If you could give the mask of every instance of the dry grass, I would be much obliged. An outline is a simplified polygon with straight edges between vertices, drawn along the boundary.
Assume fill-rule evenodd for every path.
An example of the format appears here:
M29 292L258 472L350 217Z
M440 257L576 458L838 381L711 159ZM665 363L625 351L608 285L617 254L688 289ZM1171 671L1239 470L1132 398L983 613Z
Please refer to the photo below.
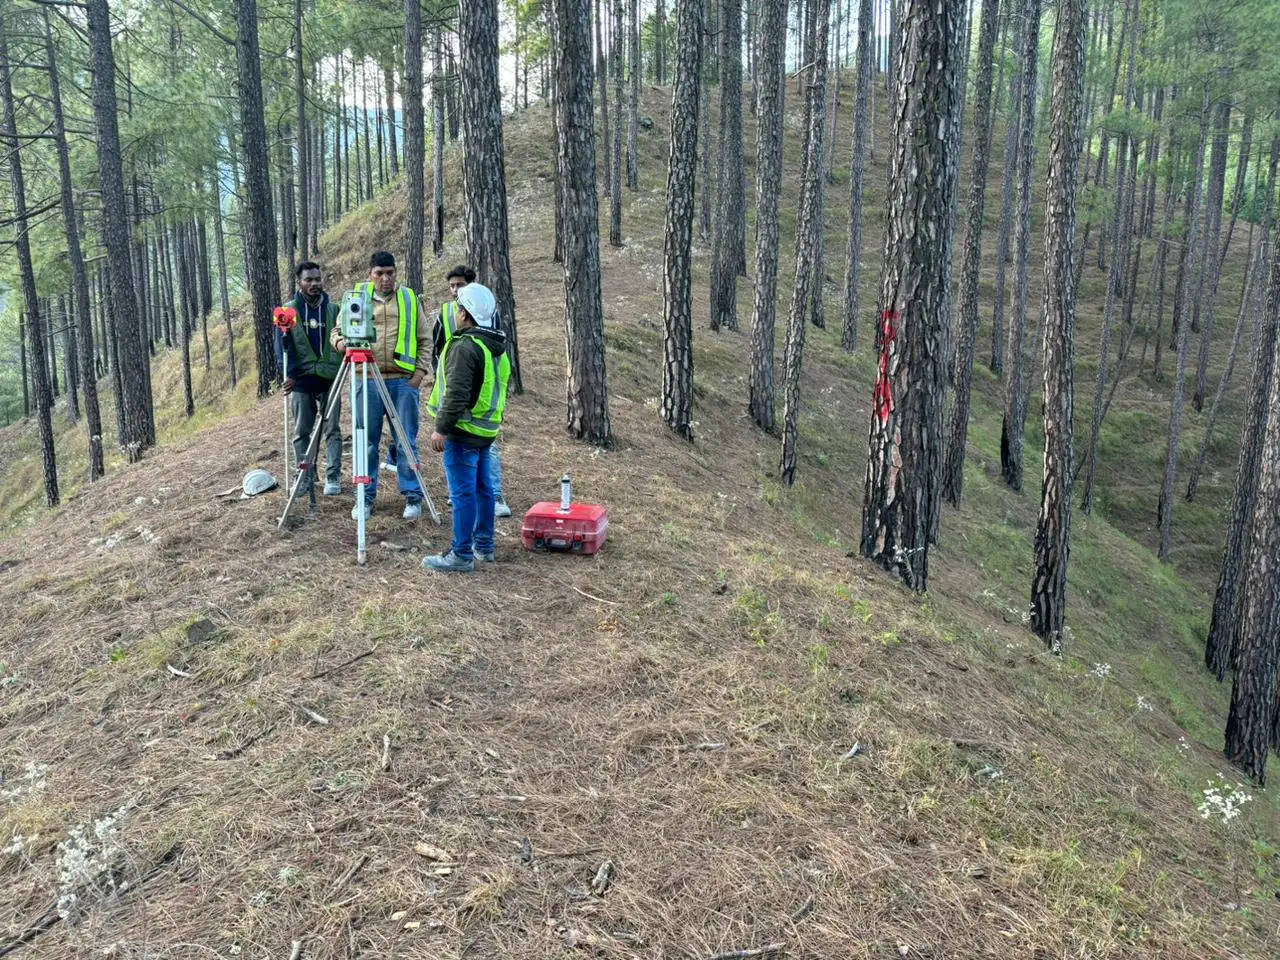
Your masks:
M1125 609L1099 569L1077 562L1071 659L1047 658L1017 622L1026 561L1006 544L1025 540L1036 497L1009 498L989 479L979 421L965 509L947 518L928 601L905 594L879 570L845 557L856 522L869 363L840 357L831 334L814 335L800 486L787 492L773 483L776 444L749 428L742 406L746 336L697 334L698 444L673 439L653 411L661 344L654 273L659 257L662 137L649 134L641 195L628 198L628 247L602 251L615 451L602 454L563 437L561 277L547 250L548 191L520 178L513 186L513 254L528 393L513 404L504 442L505 484L516 508L550 496L567 468L581 497L611 505L610 544L593 560L520 553L514 522L500 523L500 564L465 581L425 575L417 560L445 543L444 531L375 513L369 567L357 569L346 497L276 535L279 493L248 501L213 499L256 464L279 469L276 401L175 438L140 465L120 469L0 547L0 721L0 768L10 780L28 760L49 764L45 790L0 809L0 844L17 831L43 838L27 855L0 858L0 938L16 935L45 913L56 889L53 845L68 829L132 800L121 867L131 889L98 902L77 927L57 922L28 949L35 956L283 956L301 939L308 957L689 958L783 942L786 957L1268 957L1277 949L1277 815L1261 798L1248 813L1248 831L1226 838L1194 815L1197 786L1218 769L1217 742L1184 724L1222 702L1189 662L1180 617L1204 598L1155 575L1139 547L1098 521L1085 528L1152 602ZM380 238L367 213L327 237L335 270L357 272L362 246ZM508 128L513 156L543 156L546 126ZM1147 656L1180 669L1168 685L1143 672ZM617 869L603 895L590 886L605 859ZM1117 665L1108 682L1089 674L1094 658ZM414 852L424 841L453 858L444 862ZM1134 711L1136 693L1157 699L1155 712Z

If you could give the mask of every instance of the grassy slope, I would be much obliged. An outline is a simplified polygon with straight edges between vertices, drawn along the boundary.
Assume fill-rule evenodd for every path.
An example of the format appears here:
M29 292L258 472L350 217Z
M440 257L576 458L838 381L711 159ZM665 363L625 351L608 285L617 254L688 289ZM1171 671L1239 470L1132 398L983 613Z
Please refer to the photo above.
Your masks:
M170 849L175 856L137 893L95 907L77 929L58 925L37 942L51 956L122 941L124 957L180 942L273 957L305 937L309 956L686 956L786 940L791 956L947 956L1264 956L1276 947L1279 825L1271 796L1252 803L1245 829L1228 836L1195 816L1199 789L1219 768L1224 694L1197 666L1222 487L1197 512L1179 512L1181 576L1154 561L1138 523L1162 450L1141 415L1160 417L1159 401L1127 388L1118 400L1104 473L1105 504L1137 540L1097 518L1078 518L1073 545L1069 657L1050 660L1021 628L1040 465L1032 454L1025 493L1013 497L998 481L998 384L982 377L963 509L945 514L930 598L909 597L878 570L848 559L860 509L869 356L840 354L837 331L810 333L800 484L786 491L773 480L776 444L749 428L744 412L746 336L697 334L698 444L686 446L661 429L655 411L661 341L662 136L645 137L641 194L627 198L627 248L603 251L610 382L619 449L601 455L562 438L560 270L549 262L546 114L508 128L514 260L529 394L514 405L503 460L516 503L550 495L567 466L581 495L612 505L611 544L596 561L562 561L516 553L513 525L503 525L504 564L473 579L464 603L455 582L424 577L416 561L441 535L379 514L371 567L356 571L345 504L322 503L321 519L274 536L275 497L242 503L211 500L255 463L278 464L279 405L253 403L250 384L192 427L166 415L166 443L140 467L121 468L50 516L32 519L4 546L0 689L0 770L47 762L46 788L0 807L0 836L40 834L28 854L1 859L0 923L15 932L49 905L55 843L69 827L133 799L122 834L135 883ZM369 245L395 243L395 197L350 217L325 237L326 262L350 279ZM1082 392L1100 300L1089 269L1081 318ZM830 189L829 275L839 277L844 185ZM582 894L606 857L618 874L604 898ZM442 869L412 851L423 839L450 852L458 865ZM5 479L35 489L39 478L22 462ZM159 390L174 396L175 366L165 358ZM881 176L872 176L870 224L878 223ZM1214 459L1229 484L1230 449ZM309 723L299 703L332 721Z

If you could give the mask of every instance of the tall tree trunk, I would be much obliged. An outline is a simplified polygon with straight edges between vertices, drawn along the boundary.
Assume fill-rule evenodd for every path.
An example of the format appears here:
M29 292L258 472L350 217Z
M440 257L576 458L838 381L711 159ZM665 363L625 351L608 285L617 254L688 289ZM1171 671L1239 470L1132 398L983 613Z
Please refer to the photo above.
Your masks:
M1218 252L1221 230L1230 127L1230 101L1224 101L1219 107L1210 160L1209 186L1205 211L1208 218L1208 228L1205 232L1202 258L1200 287L1195 298L1193 315L1197 320L1192 329L1199 327L1201 336L1195 386L1192 399L1194 409L1198 412L1202 410L1207 393L1209 350L1215 318L1214 310L1220 277L1220 263ZM1203 308L1203 320L1199 319Z
M1263 433L1269 399L1275 379L1275 349L1280 326L1273 312L1257 319L1249 402L1242 427L1236 476L1205 652L1205 664L1221 682L1228 667L1236 662L1235 641L1240 619L1247 539L1256 501ZM1259 255L1259 289L1265 281L1269 290L1274 289L1275 276L1266 282L1266 264L1271 262L1271 237L1277 169L1280 162L1280 135L1272 139L1268 177L1264 195L1263 232Z
M805 167L801 183L800 209L796 227L796 277L788 324L788 334L784 353L785 389L780 471L782 482L789 486L794 484L798 457L798 430L803 352L807 324L812 312L812 286L820 280L815 269L817 194L822 189L820 164L810 163ZM811 0L816 19L812 54L805 72L808 79L806 137L810 145L821 141L826 120L821 107L824 99L825 65L829 29L828 22L830 0Z
M72 275L72 283L77 329L76 341L80 368L83 372L83 390L89 454L89 481L93 482L103 476L105 471L100 407L93 358L94 343L87 274L81 248L61 98L58 61L47 11L44 18L47 63L54 134L59 174L61 203ZM26 384L24 379L24 409Z
M621 221L622 209L623 145L624 66L625 62L623 43L624 28L623 15L623 0L614 0L612 22L613 27L610 52L611 65L614 84L615 116L610 163L610 246L617 247L623 246Z
M637 145L639 114L640 83L642 67L640 53L640 42L638 0L630 0L629 9L628 41L629 87L627 163L627 187L633 191L638 190L638 166Z
M425 223L425 192L424 188L425 150L424 112L422 97L422 41L420 0L404 0L405 22L403 37L405 56L404 82L402 94L405 113L405 162L408 199L406 249L407 268L406 281L411 290L423 291L423 254ZM433 101L437 98L433 88Z
M670 428L684 438L693 440L693 389L691 249L695 202L694 180L697 163L700 82L702 53L701 30L704 0L683 0L679 8L675 87L673 98L666 203L667 214L664 247L664 332L661 416ZM772 357L772 338L767 349Z
M395 100L395 72L393 60L384 71L388 150L391 176L392 180L398 175L399 171L397 127ZM421 51L419 50L418 60L419 64L419 82L418 99L421 104Z
M742 94L741 33L741 0L720 0L723 35L720 60L719 162L716 189L717 208L713 231L710 319L712 331L722 328L737 330L736 300L738 271L737 253L743 241L737 232L744 226L740 213L746 201L742 192L744 157L741 106Z
M1249 524L1240 611L1234 639L1236 672L1225 736L1225 756L1262 786L1277 717L1277 660L1280 653L1280 525L1275 518L1280 517L1280 378L1274 375L1280 343L1274 330L1280 323L1280 257L1273 256L1264 324L1269 328L1272 373L1268 401L1264 402L1265 421L1257 424L1258 457L1256 499Z
M557 90L561 96L558 163L563 173L565 244L564 270L566 341L568 356L567 399L567 427L571 435L601 447L611 445L600 278L599 227L595 166L595 134L592 104L592 56L589 0L555 0L557 51ZM467 61L467 41L464 33L463 62ZM494 52L496 56L496 10L494 28Z
M9 22L6 17L0 17L0 96L3 102L3 130L12 190L13 222L21 288L26 314L26 327L31 340L32 378L35 396L42 455L44 487L48 506L56 506L60 500L52 423L53 400L44 361L46 346L28 234L29 229L20 139L18 135L13 94L11 86L8 41ZM52 333L48 341L52 346Z
M110 17L107 0L86 0L93 69L93 99L107 271L111 288L112 321L119 344L119 362L121 394L116 397L124 415L119 440L130 463L140 460L143 449L155 443L155 427L150 388L150 374L143 327L134 295L129 243L130 237L122 170L115 89L115 63L111 41Z
M907 0L902 18L903 46L899 55L892 170L911 170L914 176L891 176L878 337L878 373L870 427L860 552L900 575L910 590L927 591L930 532L939 501L942 460L942 419L945 378L943 350L953 233L952 209L960 150L953 128L962 82L964 0Z
M238 379L235 356L234 334L230 309L222 211L221 172L216 164L213 169L214 231L221 311L226 330L229 368L232 391L237 387Z
M1169 562L1172 544L1172 523L1175 497L1174 492L1184 398L1190 322L1187 291L1189 270L1180 270L1175 305L1174 323L1177 330L1177 359L1174 379L1169 431L1163 478L1158 504L1157 519L1160 532L1158 555L1164 562ZM1204 87L1199 137L1193 158L1193 171L1188 202L1188 230L1182 258L1185 265L1191 251L1197 249L1200 237L1202 213L1200 197L1210 113L1210 87L1206 80Z
M1075 289L1074 278L1076 194L1082 139L1082 101L1085 63L1084 38L1086 0L1063 0L1058 4L1052 68L1052 112L1046 192L1047 208L1044 230L1043 347L1044 393L1043 426L1045 435L1043 488L1034 549L1035 563L1031 592L1031 627L1055 655L1062 652L1072 503L1074 400L1074 353Z
M460 5L459 27L461 72L461 109L465 143L463 162L464 225L469 258L481 281L494 291L506 337L512 367L511 384L516 394L523 393L518 347L516 314L508 251L508 221L500 89L498 85L498 25L496 0L477 0Z
M958 506L961 497L978 323L979 296L978 292L982 233L984 224L986 185L993 128L991 101L994 52L1000 0L983 0L981 14L974 122L977 134L972 155L972 174L967 226L961 271L959 306L956 324L955 398L943 466L942 496L954 506Z
M763 0L757 87L759 124L756 165L756 241L754 309L748 410L755 423L770 434L775 430L774 397L774 365L779 245L778 212L782 178L784 125L783 118L783 89L785 82L785 43L788 0ZM698 70L694 67L687 82L693 86L696 95ZM677 144L673 131L672 154L674 159ZM696 33L689 42L691 46L698 46ZM690 182L690 217L692 213L692 186Z
M716 62L716 57L706 57L703 62L700 80L702 86L699 98L699 128L698 143L700 147L698 159L699 168L698 179L701 185L699 204L700 211L699 226L699 240L704 243L712 237L712 204L715 181L713 174L713 143L711 135L711 100L710 65ZM711 9L717 0L705 0L703 7L701 30L704 50L712 40L713 36L711 28Z
M361 92L360 113L362 118L364 166L365 199L371 199L374 195L371 137L371 131L368 106L368 86L366 68L367 59L362 57L359 66L359 88Z
M608 70L605 51L606 32L604 25L604 4L610 0L594 0L594 18L596 57L596 74L600 99L601 139L605 147L604 182L605 193L612 196L612 171L611 148L612 140L610 132L608 93Z
M302 0L293 0L295 63L294 77L297 127L298 234L302 260L309 260L310 252L308 246L310 232L309 223L310 208L309 197L309 179L310 163L308 129L305 106L304 55L302 24Z
M445 118L445 83L442 72L441 35L437 30L433 58L432 102L433 118L433 178L432 247L434 257L441 258L444 250L445 208L444 197L444 143L446 135Z
M183 238L185 227L175 224L170 237L170 248L175 261L178 278L178 291L177 298L180 302L182 311L180 327L181 335L184 411L188 418L194 415L194 404L191 369L190 340L195 323L195 311L196 305L190 295L191 277L191 266L190 259L186 254Z
M858 19L857 64L858 73L855 106L850 183L850 217L846 256L845 284L843 308L842 348L852 352L857 345L861 273L861 241L863 210L863 195L867 158L868 135L871 119L869 110L871 89L874 83L871 59L872 53L872 0L860 0Z
M19 312L18 319L18 332L23 400L23 419L29 418L31 411L31 401L29 383L30 374L28 368L26 343L27 331L25 313Z
M815 76L814 86L819 96L815 105L822 122L814 129L817 133L806 149L807 163L815 165L819 181L814 197L813 212L809 227L814 233L812 253L814 259L812 269L809 313L812 324L819 329L825 329L825 304L824 297L826 272L825 267L825 151L827 70L829 61L828 48L824 47L821 51L814 49L812 66ZM828 22L825 26L829 44L831 0L826 3ZM815 22L815 45L818 26Z
M543 10L546 21L550 48L549 55L552 66L548 89L546 93L549 103L558 152L563 132L563 97L558 84L558 66L560 59L558 22L554 9L547 5ZM553 199L555 211L555 235L552 262L564 264L565 216L564 170L560 155L557 151L553 185ZM587 45L589 63L594 63L594 55L590 48L591 35L590 22L590 8L588 4ZM588 75L587 84L587 98L592 98L592 80Z
M1018 167L1021 92L1025 58L1023 48L1025 32L1022 25L1027 15L1026 7L1030 0L1012 0L1009 18L1010 30L1014 36L1016 67L1010 75L1010 105L1006 128L1001 200L1001 218L997 242L996 273L993 296L992 340L989 367L994 374L1003 375L1006 342L1005 317L1007 266L1010 261L1013 203L1013 188Z
M655 44L654 59L655 81L659 86L666 82L666 14L665 0L657 0L655 18Z
M247 193L249 268L248 284L252 302L258 370L258 396L265 397L278 376L274 345L273 310L278 301L280 285L277 263L278 248L269 178L269 165L263 103L258 37L256 0L236 0L237 33L236 46L239 80L239 95Z
M384 149L384 114L382 102L382 95L383 85L378 84L378 73L381 65L375 59L374 64L374 74L373 87L375 110L374 132L376 145L378 187L381 191L386 185L386 161Z

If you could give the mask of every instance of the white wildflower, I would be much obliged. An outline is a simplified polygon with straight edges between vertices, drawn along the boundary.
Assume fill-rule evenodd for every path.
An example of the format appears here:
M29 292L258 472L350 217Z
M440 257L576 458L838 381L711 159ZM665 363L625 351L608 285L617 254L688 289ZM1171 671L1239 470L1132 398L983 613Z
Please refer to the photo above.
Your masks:
M1102 679L1109 677L1112 671L1112 666L1108 663L1095 663L1091 672L1093 676Z
M1154 705L1145 697L1141 695L1138 695L1136 705L1137 710L1143 711L1154 712Z
M1222 774L1218 774L1216 780L1208 780L1209 786L1204 789L1201 802L1196 806L1202 820L1214 819L1226 826L1240 816L1243 805L1253 800L1252 796L1246 792L1244 784L1238 782L1233 785L1228 782Z
M22 776L18 779L13 787L0 789L0 801L13 801L43 791L46 787L45 775L48 769L47 764L28 761L25 765Z
M1193 748L1185 736L1179 738L1178 746L1181 750L1190 752L1189 751Z
M57 911L64 921L74 923L94 900L115 892L117 888L117 875L124 853L124 846L119 836L119 824L131 810L131 804L125 804L88 825L78 825L72 828L66 840L57 845L58 894Z

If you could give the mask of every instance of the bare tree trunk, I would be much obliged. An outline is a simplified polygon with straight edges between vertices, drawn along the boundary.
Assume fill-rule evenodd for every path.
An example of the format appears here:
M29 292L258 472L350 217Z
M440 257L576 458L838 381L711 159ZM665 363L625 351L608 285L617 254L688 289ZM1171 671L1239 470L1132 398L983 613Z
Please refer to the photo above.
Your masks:
M425 226L425 194L424 189L425 143L424 116L422 96L422 41L420 0L404 0L405 22L403 36L405 63L402 97L405 111L405 157L407 194L406 281L410 289L419 292L423 290L423 253Z
M993 114L991 101L994 52L1000 0L983 0L981 16L974 120L977 134L973 150L968 222L961 270L959 308L956 320L957 333L955 337L957 344L955 381L956 391L943 468L942 496L955 507L959 505L962 487L978 323L981 242L984 223L986 186L993 127Z
M707 57L704 61L700 79L702 84L699 100L699 121L700 129L698 141L701 147L698 158L699 166L698 178L701 184L700 203L699 238L704 243L712 237L712 195L715 183L712 158L713 146L711 135L711 87L708 64L716 62L714 57ZM702 18L702 42L705 48L712 38L710 23L711 10L716 0L705 3Z
M140 460L143 449L155 443L155 426L151 399L149 363L144 342L145 334L134 295L129 245L130 233L125 199L115 92L115 62L111 44L110 17L107 0L86 0L93 72L93 99L107 271L111 287L112 322L119 341L118 366L122 391L117 397L123 416L119 441L131 463Z
M1031 628L1043 639L1051 653L1062 654L1072 502L1074 402L1074 355L1075 289L1074 278L1076 193L1082 138L1082 99L1085 64L1084 37L1086 0L1063 0L1058 4L1052 68L1052 112L1046 192L1047 210L1044 231L1043 357L1044 383L1044 481L1034 550L1035 564L1031 592Z
M442 78L441 37L437 31L433 61L432 104L433 112L433 184L432 243L433 254L437 259L443 256L445 221L444 186L444 144L446 136L445 119L445 82Z
M76 338L80 368L84 372L83 383L85 418L88 432L89 466L89 481L93 482L103 476L105 472L100 409L93 357L94 342L89 299L88 279L80 242L60 91L58 61L47 11L44 17L47 65L50 87L50 97L59 176L61 203L72 274L72 285L78 334ZM24 379L24 410L28 404Z
M638 190L638 165L637 146L641 69L638 0L630 0L629 11L628 40L629 89L627 149L627 187L633 191Z
M552 66L547 93L558 151L563 134L564 114L563 97L558 85L558 65L560 61L559 29L556 15L552 7L546 6L543 11L547 24L550 49L549 54ZM565 216L564 172L561 157L557 154L553 185L553 200L555 208L555 238L552 262L564 264ZM587 45L589 62L594 64L594 56L590 49L591 36L590 9L588 4ZM588 75L587 86L588 101L592 96L592 81Z
M249 227L247 240L249 273L248 282L251 296L258 364L258 396L266 396L278 375L274 346L273 310L278 301L280 287L277 263L278 249L269 178L269 168L259 53L256 0L236 0L237 34L236 48L239 74L239 92Z
M391 176L392 180L399 174L399 168L395 98L395 73L394 59L384 72L387 125L388 148ZM417 92L418 101L421 105L421 75L422 71L421 51L419 48L418 59L419 88ZM404 89L402 89L402 101L404 94ZM421 33L419 26L419 38Z
M821 282L815 270L817 195L822 188L820 163L809 163L805 167L801 184L800 210L796 228L796 277L788 324L788 333L784 357L784 368L786 377L780 470L782 482L789 486L794 484L798 457L798 429L803 351L807 324L812 310L812 289L815 282ZM830 0L812 0L815 28L810 60L805 70L808 80L806 115L808 119L806 135L810 145L821 141L826 120L821 107L824 98L825 66L828 38L828 17Z
M721 45L719 155L716 191L717 206L713 232L710 320L712 331L722 328L737 330L736 300L738 271L737 254L743 238L737 233L744 223L740 215L745 202L741 189L743 180L744 160L741 107L741 0L720 0L723 36Z
M863 211L863 197L870 123L870 95L874 83L872 65L872 0L860 0L858 20L857 63L858 75L855 105L850 184L850 216L846 258L842 347L851 353L857 345L861 273L861 242Z
M666 81L666 15L665 0L656 0L656 25L654 62L655 66L655 79L657 84L662 86Z
M306 261L310 256L308 245L310 233L310 207L309 182L310 170L309 139L305 105L306 99L303 59L304 55L302 24L302 0L293 0L295 66L294 77L297 130L298 235L301 259Z
M610 59L614 84L615 114L610 161L610 245L617 248L623 245L621 221L622 209L623 106L624 102L623 0L614 0Z
M808 226L814 232L812 253L813 259L809 313L812 324L819 329L825 329L825 303L823 294L825 289L825 151L827 70L829 61L828 48L824 47L821 51L814 49L812 67L815 74L814 86L819 97L814 106L822 122L814 128L816 135L806 149L807 163L815 165L819 181L813 197L814 203L812 218ZM829 39L830 25L829 7L832 0L827 0L825 15L828 21L825 28ZM819 26L815 23L815 44Z
M1190 322L1187 292L1188 270L1180 270L1175 306L1179 308L1174 318L1178 347L1166 458L1157 514L1160 536L1158 557L1168 563L1171 554L1174 493L1185 387ZM1205 81L1199 137L1193 158L1193 172L1188 203L1188 229L1183 254L1183 263L1197 247L1200 236L1202 212L1200 202L1201 183L1203 175L1204 155L1209 126L1210 104L1210 87Z
M900 575L910 590L927 591L930 536L939 501L942 460L942 419L945 378L944 336L953 236L952 211L960 149L953 130L962 81L964 0L907 0L902 16L903 46L895 62L898 68L892 171L912 170L913 176L891 175L878 336L878 376L873 398L862 522L861 553Z
M1027 15L1026 6L1029 0L1014 0L1009 16L1010 30L1014 33L1015 55L1018 65L1012 72L1010 82L1010 109L1006 127L1001 200L1001 219L997 243L996 274L993 296L992 346L989 367L994 374L1001 375L1004 370L1005 343L1006 337L1004 320L1007 268L1010 258L1012 230L1013 189L1018 163L1021 95L1024 57L1023 50L1024 31L1022 24Z
M601 123L601 140L605 146L604 181L605 193L612 196L612 172L611 149L612 138L610 132L608 96L608 70L605 53L604 6L609 0L594 0L596 55L596 74L598 81Z
M508 250L508 221L500 90L498 86L498 25L496 0L472 0L460 6L461 117L464 129L463 171L464 223L469 258L481 281L494 290L512 365L511 385L516 395L523 393L518 347L518 329Z
M677 47L666 202L667 216L664 247L664 333L661 417L674 432L687 439L693 440L693 389L691 250L695 202L694 182L698 156L698 128L702 62L701 24L703 0L684 0L679 9Z
M756 166L756 193L757 199L754 311L748 410L753 420L761 429L771 433L775 430L774 397L774 364L779 246L778 214L782 177L784 126L783 121L783 89L785 82L785 43L788 0L763 0L757 85L759 126ZM689 81L696 89L697 73L695 69Z
M1021 490L1023 475L1023 442L1027 397L1024 382L1026 375L1026 304L1028 289L1027 264L1031 226L1031 209L1034 174L1038 45L1041 0L1025 0L1021 43L1023 66L1020 92L1018 165L1019 211L1015 241L1014 284L1012 302L1012 324L1007 346L1004 414L1001 438L1001 458L1002 478L1015 490Z
M556 89L561 95L558 162L564 177L565 258L564 262L566 342L568 355L567 401L567 426L571 435L598 446L611 446L600 277L599 216L596 189L594 119L592 113L591 29L589 0L555 0L558 63ZM496 13L495 9L493 48L496 56ZM467 47L464 33L463 61L465 65Z
M235 353L234 333L230 309L222 209L221 173L216 164L213 169L214 205L214 231L221 310L227 337L229 367L232 391L236 388L238 381Z
M1210 345L1215 317L1214 309L1220 277L1220 261L1217 253L1220 242L1230 126L1230 101L1220 104L1211 153L1208 194L1206 204L1208 228L1205 232L1201 266L1200 284L1195 298L1193 316L1197 318L1192 329L1199 328L1201 333L1195 387L1192 399L1194 409L1198 412L1202 410L1207 391L1207 376ZM1199 319L1203 308L1203 321ZM1207 281L1207 296L1204 290Z

